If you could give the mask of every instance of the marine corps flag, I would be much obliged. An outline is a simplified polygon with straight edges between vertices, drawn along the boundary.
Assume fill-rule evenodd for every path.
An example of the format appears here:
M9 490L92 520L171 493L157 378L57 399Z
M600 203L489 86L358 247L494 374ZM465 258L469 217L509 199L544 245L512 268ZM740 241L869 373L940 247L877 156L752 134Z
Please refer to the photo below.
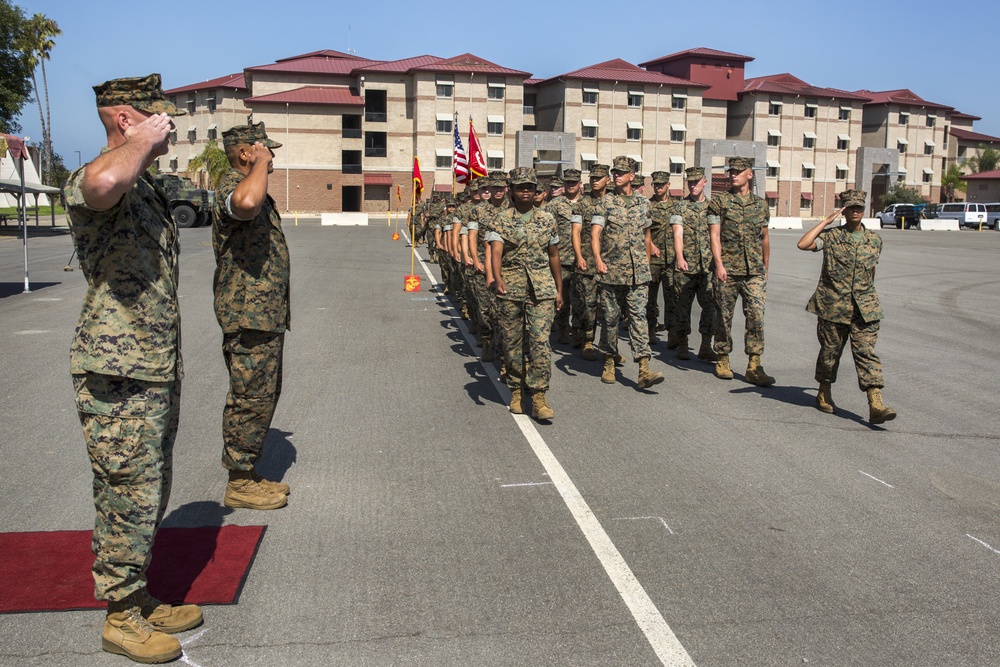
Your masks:
M477 136L471 118L470 119L469 142L468 169L472 178L487 176L487 165Z
M415 195L414 199L421 198L423 187L423 182L419 164L419 160L415 155L413 166L413 175L412 173L414 191Z

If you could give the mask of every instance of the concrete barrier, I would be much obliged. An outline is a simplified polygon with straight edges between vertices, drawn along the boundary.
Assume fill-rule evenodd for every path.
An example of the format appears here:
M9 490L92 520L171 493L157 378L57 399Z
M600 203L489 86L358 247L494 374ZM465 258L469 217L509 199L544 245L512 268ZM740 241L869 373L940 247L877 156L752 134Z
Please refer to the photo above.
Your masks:
M802 218L790 217L771 217L769 223L769 229L803 229L803 222Z
M958 220L952 219L923 219L919 221L918 229L928 231L959 231L960 229Z
M356 226L360 225L367 226L369 222L367 213L321 213L321 226L332 226L336 225L343 226Z

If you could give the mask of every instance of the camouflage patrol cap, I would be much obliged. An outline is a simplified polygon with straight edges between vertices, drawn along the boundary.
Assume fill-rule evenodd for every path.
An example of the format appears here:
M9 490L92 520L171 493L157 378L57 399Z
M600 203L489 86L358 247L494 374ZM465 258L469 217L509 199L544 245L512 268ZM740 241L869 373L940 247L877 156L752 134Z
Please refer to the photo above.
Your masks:
M563 180L564 184L571 182L577 182L581 181L581 171L578 169L568 169L563 172Z
M448 197L446 198L445 199L445 203L446 207L450 207L459 205L456 199L452 197Z
M490 185L494 187L502 187L506 186L506 182L507 176L503 171L493 171L489 173L489 177Z
M610 169L609 165L603 164L594 164L591 168L589 173L591 178L602 178L608 176Z
M743 157L730 157L727 162L728 166L728 170L732 170L743 171L752 167L750 159Z
M233 127L223 132L223 146L230 146L244 144L252 144L259 142L268 148L278 148L282 146L281 143L271 140L267 136L263 120L255 125L241 125Z
M630 158L626 156L619 156L614 158L612 167L612 171L629 172L634 171L634 161Z
M698 181L705 178L705 169L702 167L690 167L685 169L686 181Z
M537 178L536 173L533 169L525 167L517 167L512 169L510 175L510 184L513 185L528 184L537 185Z
M548 187L553 188L563 187L564 183L563 179L558 176L554 176L549 179L548 183Z
M186 115L186 110L180 109L166 99L162 90L161 77L160 73L154 73L144 77L133 77L114 79L93 87L96 95L97 107L102 108L123 105L129 105L139 110L151 113L165 113L171 116Z
M645 183L645 175L636 174L632 182L633 187L643 187Z
M670 176L669 172L663 171L654 171L651 175L651 181L653 185L667 184L670 180Z
M864 207L867 197L867 192L857 189L849 189L839 194L839 198L843 207L858 206Z

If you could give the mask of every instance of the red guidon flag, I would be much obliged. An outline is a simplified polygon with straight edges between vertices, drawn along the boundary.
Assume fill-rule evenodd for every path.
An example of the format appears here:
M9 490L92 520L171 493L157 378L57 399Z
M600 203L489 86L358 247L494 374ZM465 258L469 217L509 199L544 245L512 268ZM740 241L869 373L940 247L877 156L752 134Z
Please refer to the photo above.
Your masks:
M412 176L413 180L413 185L415 193L415 198L420 198L423 188L423 182L419 164L419 160L415 155L413 165L413 172Z
M476 133L470 117L469 144L468 167L472 178L479 177L485 177L488 171L485 159Z

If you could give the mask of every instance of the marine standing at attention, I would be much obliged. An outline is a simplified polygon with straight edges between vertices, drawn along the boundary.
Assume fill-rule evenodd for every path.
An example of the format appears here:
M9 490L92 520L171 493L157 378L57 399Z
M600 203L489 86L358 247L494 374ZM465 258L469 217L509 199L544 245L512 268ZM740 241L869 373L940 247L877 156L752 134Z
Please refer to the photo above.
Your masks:
M839 198L843 207L822 220L801 238L796 247L804 251L823 252L823 261L818 285L807 306L808 311L817 315L817 333L820 345L815 374L819 387L816 404L819 410L832 414L836 407L832 399L831 386L836 380L840 360L846 344L850 341L860 389L868 394L869 420L872 424L881 424L896 417L896 412L883 404L881 392L884 382L881 361L874 351L883 314L874 285L875 274L882 247L882 239L877 233L867 229L862 223L867 195L864 191L852 189L841 193ZM842 212L846 221L842 226L825 229Z
M269 176L273 169L273 150L283 145L268 138L263 123L233 127L223 133L223 144L231 167L216 190L216 220L213 226L213 244L217 264L214 280L215 313L223 333L223 354L229 374L230 386L223 412L223 465L229 476L223 503L228 507L267 510L284 507L290 490L288 484L263 479L256 470L282 389L284 335L290 324L290 257L279 214L267 190Z

